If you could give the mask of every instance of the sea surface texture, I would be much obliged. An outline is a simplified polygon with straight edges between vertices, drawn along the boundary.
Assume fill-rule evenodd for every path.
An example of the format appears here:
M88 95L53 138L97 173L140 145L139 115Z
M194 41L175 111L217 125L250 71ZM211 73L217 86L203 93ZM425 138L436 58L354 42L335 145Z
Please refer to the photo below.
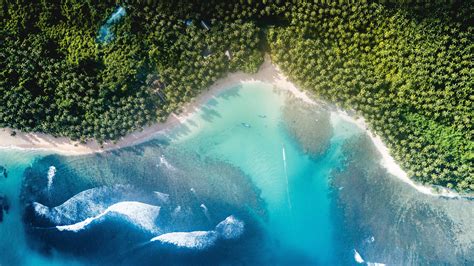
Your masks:
M254 82L235 86L221 92L206 103L182 124L169 129L148 142L128 148L85 156L61 156L42 151L0 150L0 163L7 171L7 177L0 175L0 195L9 206L3 213L0 229L0 265L84 265L97 264L120 265L227 264L276 265L373 265L377 263L392 265L474 265L474 201L466 198L446 198L422 194L388 173L380 164L381 157L364 131L330 111L329 107L310 105L265 83Z

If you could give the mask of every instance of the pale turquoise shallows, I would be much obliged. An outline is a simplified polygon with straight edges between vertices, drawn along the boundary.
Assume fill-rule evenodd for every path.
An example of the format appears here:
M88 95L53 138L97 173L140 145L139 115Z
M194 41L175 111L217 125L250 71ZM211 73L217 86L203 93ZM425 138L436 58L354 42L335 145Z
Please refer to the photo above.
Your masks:
M328 180L331 170L341 167L342 155L340 149L342 142L354 134L362 133L356 126L338 119L333 119L334 133L329 151L315 160L303 153L294 139L289 134L284 125L282 109L288 96L284 91L276 91L268 84L256 82L230 88L211 100L175 132L169 134L174 144L190 150L198 151L202 156L226 161L238 167L247 174L261 191L261 196L267 204L269 215L267 229L282 249L281 257L286 256L285 251L296 251L316 262L327 264L335 259L332 251L334 247L333 229L334 224L331 220Z
M8 169L9 178L0 177L0 194L6 195L13 205L0 224L0 265L70 265L79 264L134 265L179 264L342 265L380 263L391 265L471 265L474 260L474 201L470 199L448 199L421 194L405 183L387 173L380 163L380 157L373 144L361 129L322 107L305 105L300 101L295 101L288 92L276 90L269 84L254 82L234 86L217 94L180 125L170 129L149 142L120 150L91 155L71 157L47 154L40 151L0 150L0 164ZM28 207L35 201L53 208L87 190L103 186L110 188L116 185L134 186L133 190L116 190L135 201L148 201L149 192L163 200L154 225L172 233L178 225L180 231L213 230L220 221L233 214L245 224L244 234L237 239L226 240L206 239L209 249L199 250L158 244L149 240L162 233L144 231L139 227L143 212L133 212L127 217L113 215L96 219L78 232L64 232L44 221L42 212ZM89 194L95 197L82 197L69 214L76 216L84 213L84 206L101 206L107 202L109 194ZM53 177L47 174L53 165L57 171ZM317 152L309 152L316 144L320 146ZM183 220L173 218L175 214L184 215ZM20 201L21 191L24 197L24 207Z

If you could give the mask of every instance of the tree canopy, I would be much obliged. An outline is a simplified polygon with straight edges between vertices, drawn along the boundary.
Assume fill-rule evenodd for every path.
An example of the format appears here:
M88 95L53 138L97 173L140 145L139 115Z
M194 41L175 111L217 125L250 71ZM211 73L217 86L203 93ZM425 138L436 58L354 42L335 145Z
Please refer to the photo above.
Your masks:
M296 83L320 97L349 109L353 109L366 118L371 128L384 139L396 159L416 180L463 190L474 190L473 91L474 84L473 48L474 3L470 1L283 1L276 0L194 1L111 1L47 0L35 1L3 1L0 16L0 127L9 127L27 132L38 131L85 141L93 138L99 141L114 140L146 125L162 120L227 73L235 71L256 72L263 61L263 53L270 53L274 62ZM105 32L106 38L99 37Z

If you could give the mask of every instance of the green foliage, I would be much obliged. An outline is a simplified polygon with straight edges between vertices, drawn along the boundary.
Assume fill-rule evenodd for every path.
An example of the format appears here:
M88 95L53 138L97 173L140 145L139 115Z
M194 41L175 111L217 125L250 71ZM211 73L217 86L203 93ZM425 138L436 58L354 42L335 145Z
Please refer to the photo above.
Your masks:
M92 62L97 61L99 49L95 39L95 33L89 30L77 29L70 29L66 30L66 28L60 24L58 28L64 32L64 34L54 31L55 26L48 29L53 30L47 34L52 38L56 38L60 37L58 41L60 52L65 55L67 63L71 65L77 65L84 64L88 62Z
M39 131L85 141L94 138L100 141L114 140L155 121L161 121L225 74L234 71L256 72L263 61L263 53L270 52L273 59L291 79L325 99L356 111L366 118L371 128L383 138L396 158L412 177L423 182L443 185L461 190L474 190L473 100L474 76L473 44L474 4L470 1L257 1L238 0L232 1L137 1L21 0L14 3L2 2L0 17L0 127L9 127L26 131ZM125 8L127 14L109 27L113 36L106 44L98 40L99 30L119 5Z
M393 8L378 4L335 4L321 5L300 3L292 6L288 16L291 23L286 27L275 27L269 30L268 37L273 58L284 71L298 83L321 97L345 107L354 109L365 117L374 131L382 136L396 158L413 178L423 182L453 187L459 190L474 190L473 94L474 80L472 13L460 18L451 7L441 6L422 13L410 8ZM472 5L457 7L464 12L472 11Z
M100 28L116 9L115 1L105 2L66 0L44 0L39 2L29 1L19 1L15 3L2 3L1 53L0 92L0 127L10 127L27 131L38 131L83 140L94 138L100 141L113 140L158 120L162 121L172 112L228 72L241 70L255 73L263 60L263 53L258 49L260 29L252 21L234 20L225 23L214 18L225 16L230 9L238 7L235 3L210 3L206 6L199 6L190 1L177 3L180 7L166 1L147 4L133 3L122 3L128 14L111 27L114 37L109 43L99 43L97 36ZM207 31L201 24L202 19L211 27ZM188 26L183 22L188 19L193 20L193 25ZM224 55L227 50L233 55L230 60ZM154 81L158 81L163 87L156 88ZM153 80L147 80L147 76L153 76ZM219 13L215 7L219 5Z

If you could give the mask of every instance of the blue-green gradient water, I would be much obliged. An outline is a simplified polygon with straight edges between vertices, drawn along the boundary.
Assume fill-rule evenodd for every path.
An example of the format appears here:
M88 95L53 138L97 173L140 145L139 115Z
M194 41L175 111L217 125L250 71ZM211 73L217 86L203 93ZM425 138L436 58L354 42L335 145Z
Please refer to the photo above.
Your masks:
M84 156L62 156L40 152L13 150L0 150L0 164L8 168L8 178L0 178L0 193L9 198L12 207L0 225L0 265L48 265L97 264L120 265L192 264L303 265L350 265L376 263L412 265L425 264L471 264L474 260L474 201L467 199L445 199L421 194L385 171L380 165L380 156L362 130L332 113L325 106L310 106L265 83L255 82L235 86L221 92L206 103L183 123L166 131L147 143L114 151Z
M331 170L341 166L343 157L340 148L343 140L349 136L347 132L354 134L361 133L355 125L338 121L335 125L336 129L331 141L329 149L317 159L313 159L302 151L295 139L290 135L282 119L282 109L288 94L272 92L272 86L256 83L230 89L222 93L216 98L207 103L201 111L190 119L178 130L169 134L174 144L183 149L198 151L201 156L221 160L237 167L250 177L253 183L261 192L261 197L265 201L268 214L265 228L278 244L276 248L281 250L273 254L277 260L291 260L292 254L299 253L309 261L327 264L334 262L335 229L331 216L328 179Z

